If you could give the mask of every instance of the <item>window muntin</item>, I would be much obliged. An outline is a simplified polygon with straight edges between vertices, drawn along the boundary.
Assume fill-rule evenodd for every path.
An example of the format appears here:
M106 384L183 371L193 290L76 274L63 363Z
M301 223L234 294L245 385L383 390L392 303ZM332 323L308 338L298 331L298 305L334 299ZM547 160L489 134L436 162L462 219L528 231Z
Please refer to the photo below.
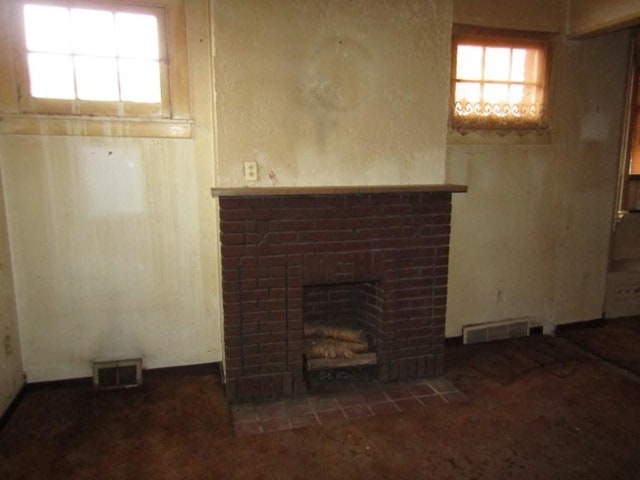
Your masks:
M21 92L20 105L22 113L37 113L167 118L171 116L168 72L164 39L164 9L160 7L128 7L120 5L90 3L70 6L56 1L43 3L31 0L22 5L22 20L23 62L21 66Z
M455 35L453 41L451 126L455 130L493 130L520 131L543 130L546 124L545 111L546 101L547 47L545 42L528 39L479 36L475 35Z

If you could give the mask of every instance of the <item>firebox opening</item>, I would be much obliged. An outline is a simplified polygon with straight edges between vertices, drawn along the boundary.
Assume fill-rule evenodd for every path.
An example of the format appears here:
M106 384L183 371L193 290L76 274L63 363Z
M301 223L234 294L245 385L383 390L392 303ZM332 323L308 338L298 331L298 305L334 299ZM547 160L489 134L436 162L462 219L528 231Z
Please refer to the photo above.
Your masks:
M382 298L380 284L375 281L341 283L303 286L303 324L305 345L304 349L305 363L307 372L325 370L372 366L377 364L376 348L378 341L382 308Z

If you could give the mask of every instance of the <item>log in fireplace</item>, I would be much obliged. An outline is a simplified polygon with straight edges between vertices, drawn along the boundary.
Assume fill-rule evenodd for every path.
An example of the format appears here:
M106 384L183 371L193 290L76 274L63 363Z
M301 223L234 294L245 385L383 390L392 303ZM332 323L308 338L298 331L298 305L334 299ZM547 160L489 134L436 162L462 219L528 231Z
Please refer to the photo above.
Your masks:
M227 398L232 401L290 396L306 391L305 370L310 369L338 365L373 364L379 381L397 381L434 376L442 374L452 193L466 191L466 187L455 185L412 185L369 187L329 187L214 188L211 193L219 199L220 217L226 382ZM364 331L372 346L365 354L331 356L327 362L312 363L305 353L304 321L334 326L349 326Z

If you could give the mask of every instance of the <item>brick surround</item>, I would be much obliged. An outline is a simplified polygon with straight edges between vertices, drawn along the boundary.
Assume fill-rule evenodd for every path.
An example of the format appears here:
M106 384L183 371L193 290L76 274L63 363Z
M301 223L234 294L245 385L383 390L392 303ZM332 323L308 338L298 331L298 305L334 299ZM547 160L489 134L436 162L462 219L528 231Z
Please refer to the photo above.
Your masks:
M316 297L327 305L327 298L346 298L341 286L353 286L351 297L363 298L361 318L369 333L375 337L378 379L383 382L432 377L442 373L449 248L451 191L419 192L407 192L258 195L219 195L221 231L226 379L227 396L231 401L294 395L306 391L303 362L303 299Z

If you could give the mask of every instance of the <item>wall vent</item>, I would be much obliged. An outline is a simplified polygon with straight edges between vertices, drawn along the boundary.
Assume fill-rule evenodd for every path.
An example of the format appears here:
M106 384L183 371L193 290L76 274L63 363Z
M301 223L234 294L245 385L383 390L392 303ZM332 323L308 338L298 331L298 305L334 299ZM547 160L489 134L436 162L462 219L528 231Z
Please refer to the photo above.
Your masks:
M110 361L98 361L93 363L93 384L96 389L108 389L127 388L140 386L142 382L142 361L139 357L138 359L129 359Z
M528 316L521 318L511 319L495 322L465 326L462 330L464 344L471 344L499 340L529 336L530 325Z

